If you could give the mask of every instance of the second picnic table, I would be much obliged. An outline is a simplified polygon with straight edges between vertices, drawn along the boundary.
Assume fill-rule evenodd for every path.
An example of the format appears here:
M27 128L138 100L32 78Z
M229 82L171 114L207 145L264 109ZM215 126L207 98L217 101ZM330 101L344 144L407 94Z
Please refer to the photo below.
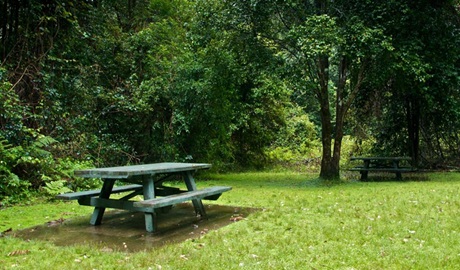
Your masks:
M93 225L100 225L106 208L113 208L133 211L144 212L145 218L145 224L147 232L154 232L156 227L155 214L155 209L171 206L178 203L191 200L195 209L196 213L202 217L206 216L205 208L202 203L202 199L216 200L224 192L231 190L231 187L219 186L198 190L193 175L195 171L203 169L209 169L212 164L200 163L156 163L152 164L101 168L74 171L75 175L84 178L100 178L104 181L101 190L93 190L69 193L58 195L57 198L65 200L78 200L79 204L95 207L90 222ZM167 180L170 176L180 174L188 190L180 190L179 188L164 186L163 182ZM114 194L124 192L131 192L120 198L115 199L109 197ZM114 187L116 181L132 183L128 185ZM129 200L138 195L143 196L143 200L139 201Z
M402 173L413 172L417 169L410 166L400 166L400 162L407 161L405 162L410 162L412 158L406 157L351 157L350 161L358 160L363 162L363 165L357 166L348 170L353 171L359 171L361 175L361 180L365 181L368 177L368 172L388 172L396 174L396 179L401 180L402 178Z

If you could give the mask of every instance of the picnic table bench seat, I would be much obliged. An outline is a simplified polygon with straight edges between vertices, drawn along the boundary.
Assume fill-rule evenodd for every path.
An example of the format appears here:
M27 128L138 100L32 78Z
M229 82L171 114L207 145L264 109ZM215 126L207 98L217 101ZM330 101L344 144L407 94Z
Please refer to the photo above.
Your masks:
M169 196L173 195L179 199L190 200L199 198L207 200L217 200L223 192L231 190L231 187L216 186L211 188L204 189L191 192L192 191L180 190L179 188L171 187L160 187L155 189L155 194L158 196ZM86 191L75 192L60 194L56 196L57 199L66 200L78 200L83 198L90 197L99 196L102 190L88 190ZM143 186L141 185L134 184L130 185L120 186L112 188L111 194L114 194L132 191L137 191L142 192ZM198 194L193 193L198 191ZM188 196L191 199L187 199ZM160 198L156 198L157 201ZM166 197L162 198L165 199Z
M403 173L407 172L414 172L418 170L416 168L406 167L393 168L391 167L380 167L370 168L366 168L362 166L358 166L356 167L350 168L349 171L361 171L380 172L399 172Z
M217 200L223 192L231 190L231 187L223 186L215 186L199 190L189 191L168 196L164 197L159 197L151 199L135 202L134 205L136 207L159 208L172 205L191 200L202 199Z
M75 192L60 194L56 196L57 199L66 200L77 200L86 197L100 196L101 190L99 189L97 190L89 190L85 191ZM111 194L113 194L131 191L142 191L143 185L133 184L132 185L118 186L113 188L111 192Z

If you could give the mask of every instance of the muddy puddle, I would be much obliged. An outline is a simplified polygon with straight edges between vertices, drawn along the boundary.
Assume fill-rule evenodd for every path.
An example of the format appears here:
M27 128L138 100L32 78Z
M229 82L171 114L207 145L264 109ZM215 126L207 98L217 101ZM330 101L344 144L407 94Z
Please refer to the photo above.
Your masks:
M16 237L28 240L41 240L51 242L58 246L83 245L90 245L105 251L117 251L134 252L152 249L168 244L180 242L188 239L200 237L208 232L236 222L242 221L258 209L213 205L206 205L207 219L196 217L193 206L188 203L176 205L167 213L157 213L157 231L153 233L146 233L143 213L114 210L106 211L101 225L93 226L89 224L90 216L55 221L11 233Z

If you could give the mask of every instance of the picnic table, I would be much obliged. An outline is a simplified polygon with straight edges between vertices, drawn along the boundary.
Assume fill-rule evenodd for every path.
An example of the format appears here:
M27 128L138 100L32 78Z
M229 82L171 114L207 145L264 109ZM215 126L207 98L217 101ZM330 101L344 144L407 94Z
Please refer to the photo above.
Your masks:
M150 164L77 170L74 175L85 178L101 178L103 182L101 190L91 190L61 194L55 197L64 200L78 200L78 204L94 207L94 210L90 220L90 224L95 225L100 225L106 208L112 208L133 211L144 212L145 218L145 227L148 232L154 232L156 227L156 219L155 209L172 207L172 205L191 200L193 204L196 214L201 216L202 218L206 217L206 212L201 199L217 200L223 192L231 190L231 187L221 186L216 186L198 190L192 174L197 171L210 168L212 164L200 163L156 163ZM180 188L164 186L163 183L175 175L180 175L186 186L187 190L181 190ZM128 194L120 198L109 198L113 194L122 193L127 192ZM139 195L144 199L139 201L130 199ZM115 183L131 183L127 185L115 186Z
M363 181L367 180L369 172L387 172L396 174L396 179L401 180L402 178L402 173L413 172L417 170L411 166L401 166L400 163L403 162L409 163L412 159L409 157L351 157L350 161L362 161L364 164L348 169L351 171L359 171L361 175L361 180Z

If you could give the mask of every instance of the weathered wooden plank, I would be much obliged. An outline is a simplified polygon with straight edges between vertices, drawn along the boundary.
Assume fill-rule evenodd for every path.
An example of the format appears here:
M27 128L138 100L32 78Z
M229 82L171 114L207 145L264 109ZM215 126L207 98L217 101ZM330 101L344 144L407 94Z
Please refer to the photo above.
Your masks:
M101 208L109 208L126 210L131 211L147 212L151 212L153 208L149 207L140 207L134 206L135 201L121 200L107 199L95 197L83 197L78 200L79 204L82 205L91 206Z
M86 197L97 196L100 194L101 190L99 189L97 190L92 190L76 192L61 194L57 195L56 197L57 199L68 200L73 200L78 199L82 197ZM127 185L123 186L115 187L112 189L111 194L119 193L124 192L130 191L141 190L142 189L142 185L132 184L134 185Z
M364 160L362 161L369 160L373 160L390 161L401 161L406 160L404 161L409 161L412 159L409 157L351 157L350 160Z
M105 180L102 187L101 192L99 195L100 198L105 199L109 199L110 196L114 186L115 180L113 179L105 179ZM93 213L90 220L90 224L95 225L100 225L106 208L104 207L95 207L93 211Z
M148 176L144 176L143 183L144 188L143 193L144 199L151 199L155 198L155 195L154 180L152 175L146 175ZM145 227L148 232L154 232L156 229L155 217L155 213L152 208L152 211L144 211L144 213Z
M196 214L202 216L202 217L206 217L206 212L203 204L201 198L203 197L199 197L191 200L194 207ZM191 172L189 171L184 173L184 180L188 191L197 191L196 183L195 182ZM210 195L217 194L215 193L211 194L208 195Z
M120 179L124 179L136 176L143 175L151 175L169 173L184 172L189 171L193 171L201 169L208 169L213 165L204 163L156 163L154 164L137 165L127 166L112 167L102 168L98 168L82 170L78 170L73 173L77 176L87 178L103 178Z
M220 186L212 187L200 190L186 192L165 197L155 198L153 199L136 202L134 204L135 207L148 207L157 208L171 205L180 203L185 201L201 199L205 197L213 196L231 190L231 187Z
M357 167L349 169L351 171L360 171L379 172L397 172L406 173L418 171L414 168L392 168L388 167L388 168L383 167L379 168L368 168L360 167Z

